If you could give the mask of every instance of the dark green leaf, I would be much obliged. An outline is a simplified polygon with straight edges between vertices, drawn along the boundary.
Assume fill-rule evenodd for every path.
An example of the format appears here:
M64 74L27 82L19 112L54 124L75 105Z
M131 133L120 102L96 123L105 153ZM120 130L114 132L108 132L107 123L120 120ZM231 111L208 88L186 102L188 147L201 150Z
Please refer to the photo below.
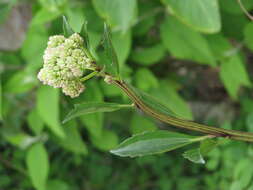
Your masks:
M65 118L63 122L64 123L65 123L70 120L76 117L80 117L79 116L93 113L102 112L111 112L116 111L123 108L128 108L132 107L132 105L120 104L115 103L97 102L86 102L88 103L76 104L74 105L74 109L70 111L68 115Z
M63 28L64 36L68 37L72 35L74 32L69 23L67 20L67 19L64 15L63 17Z
M163 0L168 7L168 10L173 14L181 21L196 30L207 33L214 33L218 32L221 28L221 21L219 12L218 1L216 0L186 0L188 1L182 0Z
M195 148L197 149L192 149L187 151L183 153L183 157L195 163L200 164L205 164L205 161L202 156L199 148Z
M185 146L194 142L198 137L190 136L178 133L161 130L157 131L149 132L147 132L135 135L129 138L122 142L119 146L112 150L110 152L116 155L124 157L129 156L129 157L144 156L148 155L157 154L169 151Z

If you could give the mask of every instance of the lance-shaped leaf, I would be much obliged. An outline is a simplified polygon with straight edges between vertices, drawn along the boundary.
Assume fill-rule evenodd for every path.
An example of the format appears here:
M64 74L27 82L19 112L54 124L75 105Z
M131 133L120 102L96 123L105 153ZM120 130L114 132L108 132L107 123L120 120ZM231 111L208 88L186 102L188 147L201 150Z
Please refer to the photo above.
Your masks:
M123 108L128 108L133 107L133 105L123 104L112 103L102 102L86 102L88 103L76 104L74 105L74 109L70 111L68 115L65 118L63 122L64 123L65 123L70 120L79 116L93 113L102 112L111 112L116 111Z
M191 136L183 134L162 130L158 130L158 131L147 132L135 135L129 138L124 141L116 148L110 151L112 153L119 156L125 157L129 156L130 157L143 156L161 153L173 150L187 145L200 140L202 137Z
M118 58L112 43L111 36L111 32L109 27L105 22L104 27L104 31L102 44L105 52L104 51L107 60L106 63L105 68L107 72L113 75L118 76L119 76L119 67Z
M84 39L84 43L83 46L84 44L84 49L87 56L92 60L94 60L94 57L92 56L90 43L89 38L87 27L87 23L88 25L87 21L84 21L84 22L81 29L80 34L83 39Z
M28 170L28 173L31 179L33 186L38 190L46 190L46 186L49 170L49 163L47 151L44 146L43 144L39 143L34 145L28 150L26 157L26 162Z
M90 49L89 36L88 37L87 24L88 24L87 21L84 21L84 22L81 29L80 34L81 36L84 40L84 46L86 49Z
M74 32L69 23L67 20L67 19L64 15L63 17L63 28L64 36L68 37L72 35Z

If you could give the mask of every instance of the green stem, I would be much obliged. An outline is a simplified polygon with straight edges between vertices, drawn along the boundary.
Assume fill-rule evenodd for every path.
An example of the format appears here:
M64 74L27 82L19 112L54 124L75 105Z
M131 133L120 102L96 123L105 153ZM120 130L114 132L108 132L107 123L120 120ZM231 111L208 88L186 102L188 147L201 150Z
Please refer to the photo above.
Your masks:
M93 77L99 73L98 71L93 71L93 72L82 78L79 80L82 82L86 81Z
M114 80L113 83L114 84L123 90L130 99L134 102L135 106L141 110L148 115L157 119L163 122L170 124L179 128L200 132L206 134L213 137L213 136L218 137L228 138L236 140L251 142L253 142L253 133L244 132L219 128L205 125L196 123L191 121L185 120L170 116L164 114L156 110L155 110L140 99L139 97L132 88L123 81L119 80Z

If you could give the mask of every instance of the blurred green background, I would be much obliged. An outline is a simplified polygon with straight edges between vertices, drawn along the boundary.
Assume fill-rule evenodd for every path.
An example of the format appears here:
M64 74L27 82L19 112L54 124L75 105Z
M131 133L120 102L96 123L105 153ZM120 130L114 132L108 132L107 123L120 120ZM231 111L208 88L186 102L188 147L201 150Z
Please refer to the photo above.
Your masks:
M184 190L188 189L203 190L253 190L253 146L247 143L225 141L207 156L205 165L194 164L182 157L183 149L159 155L140 158L121 158L110 154L109 150L113 148L120 142L133 134L158 128L173 130L175 129L145 116L141 113L129 110L110 113L100 113L83 116L64 125L60 123L76 102L95 101L109 101L123 103L129 103L128 98L118 89L105 83L99 78L86 82L87 89L80 97L73 99L67 97L57 90L41 84L35 77L42 66L42 56L49 36L62 33L62 15L66 15L72 27L78 33L84 20L88 21L88 28L91 44L94 51L99 44L103 30L104 20L111 26L113 43L119 58L121 73L126 81L158 98L180 116L203 123L225 128L253 132L253 93L252 89L253 55L253 22L246 17L235 0L163 0L159 1L141 0L0 0L0 7L0 134L0 190L112 190ZM253 0L241 0L248 12L253 10Z

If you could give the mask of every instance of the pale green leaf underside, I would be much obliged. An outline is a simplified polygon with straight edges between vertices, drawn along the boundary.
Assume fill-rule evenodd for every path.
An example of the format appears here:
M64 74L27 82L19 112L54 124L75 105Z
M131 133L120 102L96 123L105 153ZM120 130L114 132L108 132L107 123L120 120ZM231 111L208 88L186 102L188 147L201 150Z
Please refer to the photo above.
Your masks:
M164 0L165 3L168 7L169 11L170 11L181 21L196 30L207 33L215 33L221 30L221 22L218 4L217 0Z
M132 105L122 104L113 103L99 102L86 102L88 103L76 104L75 103L74 109L70 111L68 115L65 118L63 122L64 123L65 123L70 120L79 116L93 113L102 112L111 112L119 110L119 109L133 107Z
M182 134L178 133L161 130L156 131L148 132L147 132L135 135L129 138L124 141L116 148L110 151L112 153L119 156L126 157L146 156L147 155L157 154L173 150L189 144L194 142L195 137Z

